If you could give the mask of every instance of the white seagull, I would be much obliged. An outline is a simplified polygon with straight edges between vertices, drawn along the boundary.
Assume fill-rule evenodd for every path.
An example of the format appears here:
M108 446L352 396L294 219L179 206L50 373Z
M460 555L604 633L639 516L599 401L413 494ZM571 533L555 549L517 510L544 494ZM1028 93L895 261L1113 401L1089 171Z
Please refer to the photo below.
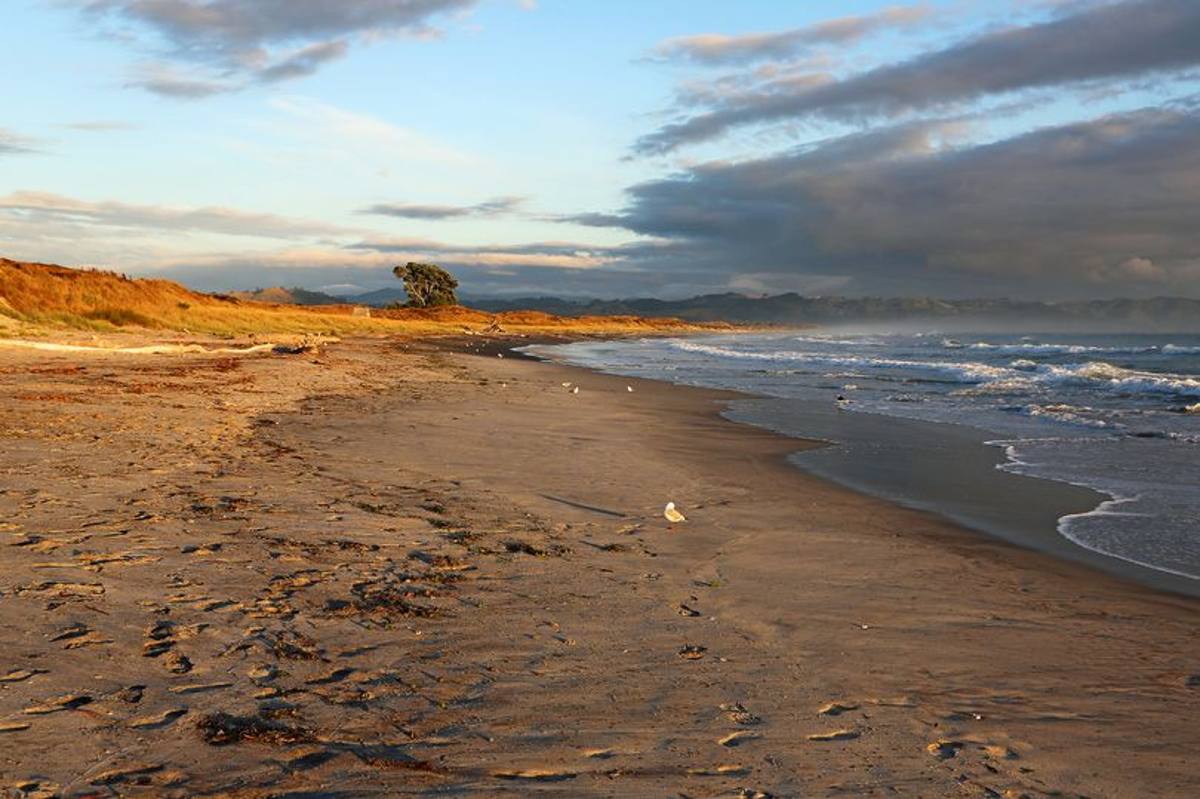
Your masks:
M686 517L681 512L677 510L673 501L666 503L663 513L664 517L671 523L677 523L686 521Z

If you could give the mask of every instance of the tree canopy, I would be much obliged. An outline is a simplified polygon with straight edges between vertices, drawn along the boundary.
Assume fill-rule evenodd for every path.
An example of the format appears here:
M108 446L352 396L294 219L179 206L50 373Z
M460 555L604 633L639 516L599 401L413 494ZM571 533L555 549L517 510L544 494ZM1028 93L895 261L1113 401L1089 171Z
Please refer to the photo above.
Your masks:
M456 292L459 283L449 272L434 264L410 262L403 266L396 266L393 270L394 275L403 282L408 298L408 307L423 308L459 304Z

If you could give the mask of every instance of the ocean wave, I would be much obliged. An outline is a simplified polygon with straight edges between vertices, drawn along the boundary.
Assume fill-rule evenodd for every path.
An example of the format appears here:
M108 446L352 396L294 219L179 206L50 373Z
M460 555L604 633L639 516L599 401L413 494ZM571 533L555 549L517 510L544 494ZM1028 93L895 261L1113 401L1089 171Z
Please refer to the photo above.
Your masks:
M965 392L977 394L1019 393L1037 386L1070 385L1094 388L1101 387L1113 392L1142 395L1200 396L1200 378L1190 375L1149 372L1127 369L1101 361L1062 365L1036 364L1032 370L1024 362L1017 366L996 366L978 362L935 361L810 352L794 350L755 352L682 340L671 340L670 345L680 350L729 359L799 363L819 367L847 367L861 369L893 369L926 371L949 377L958 382L978 384Z
M1132 346L1098 346L1073 344L1027 343L996 344L985 342L977 342L969 345L969 349L984 350L1000 354L1082 354L1095 353L1118 354L1146 354L1160 351L1159 347L1154 345ZM1182 348L1169 351L1176 352L1199 350L1200 348ZM1175 345L1166 345L1165 349Z
M1141 501L1140 496L1118 496L1109 494L1113 498L1103 502L1091 511L1067 515L1060 518L1057 527L1061 535L1084 549L1158 571L1200 581L1200 573L1171 567L1159 562L1122 551L1105 541L1104 528L1089 530L1089 522L1093 525L1108 518L1155 519L1155 514L1115 510L1120 506Z
M888 343L875 337L843 338L838 338L831 336L821 336L817 335L807 336L792 336L791 341L806 343L834 345L863 346L871 346L873 347L884 346Z
M870 369L913 369L931 371L959 379L963 382L978 382L1002 378L1011 373L1009 369L976 362L929 361L850 355L841 355L790 350L771 352L753 352L680 340L671 340L669 345L683 351L734 359L805 363L813 365Z
M1200 396L1200 378L1190 375L1147 372L1127 369L1100 361L1061 366L1047 365L1040 367L1043 382L1057 382L1084 386L1101 385L1112 391L1133 394L1164 394L1180 396Z
M1036 378L1022 376L993 380L951 392L951 395L968 397L975 396L990 396L1019 395L1028 394L1039 388Z
M1124 426L1118 423L1097 418L1098 411L1090 407L1060 403L1047 405L1033 404L1020 406L1010 409L1016 412L1034 418L1042 418L1057 422L1097 429L1118 429Z

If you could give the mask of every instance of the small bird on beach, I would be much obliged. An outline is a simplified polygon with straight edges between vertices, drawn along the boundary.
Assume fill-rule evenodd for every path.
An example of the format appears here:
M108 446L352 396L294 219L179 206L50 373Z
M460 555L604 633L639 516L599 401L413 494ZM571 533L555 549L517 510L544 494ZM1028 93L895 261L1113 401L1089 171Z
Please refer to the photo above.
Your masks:
M672 524L686 521L686 517L681 512L677 510L673 501L669 501L666 505L663 512L664 517Z
M634 390L632 386L627 385L627 392L632 393Z
M580 389L579 390L579 386L576 386L571 389L571 393L574 394L578 394Z

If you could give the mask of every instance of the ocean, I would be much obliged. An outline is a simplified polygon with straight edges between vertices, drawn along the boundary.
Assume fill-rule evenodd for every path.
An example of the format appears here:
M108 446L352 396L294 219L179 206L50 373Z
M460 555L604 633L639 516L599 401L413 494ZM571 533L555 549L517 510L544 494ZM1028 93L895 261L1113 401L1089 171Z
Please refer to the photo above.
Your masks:
M1135 571L1171 576L1172 587L1200 593L1200 335L1139 335L787 332L611 342L585 342L533 349L537 355L610 373L747 392L756 398L733 402L726 416L797 437L821 439L830 445L792 456L797 466L837 482L914 507L936 511L965 524L1014 541L1103 566L1131 565Z

